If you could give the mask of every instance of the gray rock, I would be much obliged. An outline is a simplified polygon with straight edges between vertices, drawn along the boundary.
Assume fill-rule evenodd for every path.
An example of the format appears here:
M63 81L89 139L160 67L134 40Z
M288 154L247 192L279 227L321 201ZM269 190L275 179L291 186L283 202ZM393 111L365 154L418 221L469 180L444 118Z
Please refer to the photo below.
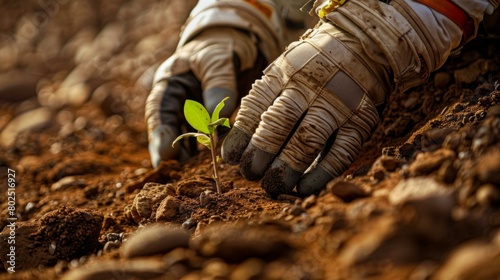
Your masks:
M138 231L124 242L120 250L122 256L126 258L132 258L160 254L164 254L178 247L188 247L189 237L188 232L180 228L176 228L157 225L148 226Z
M433 196L446 196L451 194L452 190L446 187L442 184L438 182L434 179L429 177L417 177L404 180L400 181L392 191L389 195L389 201L393 204L400 204L406 201L416 199L420 199Z

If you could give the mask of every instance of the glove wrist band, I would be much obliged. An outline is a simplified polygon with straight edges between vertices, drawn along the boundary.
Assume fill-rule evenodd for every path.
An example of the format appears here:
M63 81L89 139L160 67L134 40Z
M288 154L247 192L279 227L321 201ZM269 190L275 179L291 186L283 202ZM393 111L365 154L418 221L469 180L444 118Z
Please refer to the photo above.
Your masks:
M464 10L450 0L414 0L442 14L451 20L461 28L463 35L460 45L465 44L468 40L472 38L475 30L474 21Z

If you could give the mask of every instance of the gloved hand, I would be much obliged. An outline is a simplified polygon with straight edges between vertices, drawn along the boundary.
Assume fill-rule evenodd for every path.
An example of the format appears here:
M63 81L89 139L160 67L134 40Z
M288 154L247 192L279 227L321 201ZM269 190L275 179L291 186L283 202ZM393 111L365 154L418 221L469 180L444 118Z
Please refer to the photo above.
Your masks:
M425 82L430 72L442 66L452 50L472 37L465 35L464 27L472 27L466 35L474 35L474 27L488 6L484 1L463 1L465 6L479 3L483 13L474 10L475 16L473 21L462 9L449 0L429 1L438 4L442 1L450 2L441 7L451 7L460 14L453 21L430 7L412 0L394 0L387 4L377 0L349 0L339 7L335 6L341 1L326 1L316 0L314 10L324 21L319 26L305 33L301 41L292 43L280 57L266 69L262 78L255 83L248 96L243 99L235 124L222 145L222 156L230 164L240 164L240 172L250 180L262 180L261 185L273 197L283 193L291 193L295 186L300 197L319 193L329 180L342 174L354 160L379 119L377 107L386 101L388 94L395 90L402 91Z
M319 192L330 179L341 174L349 165L360 151L362 145L379 119L376 106L384 103L386 95L390 91L388 78L384 67L370 61L358 40L329 23L325 23L307 34L302 41L296 42L289 46L288 50L266 69L263 78L255 82L248 96L244 97L235 124L223 143L222 156L230 164L240 163L240 171L247 179L254 180L262 179L262 187L273 197L283 193L290 193L296 184L298 193L303 196Z
M153 84L153 88L146 102L146 117L148 125L149 149L153 167L158 166L160 160L186 158L190 155L188 148L193 152L196 148L195 142L184 148L177 144L173 149L170 144L180 134L186 132L181 130L185 122L182 112L184 101L188 98L203 103L210 114L223 97L229 97L220 115L228 118L238 104L241 96L247 94L252 83L259 77L267 64L278 56L284 46L283 22L279 12L279 8L273 0L200 0L191 12L182 30L177 50L157 71Z
M261 70L265 67L265 63L258 52L255 40L247 33L228 27L221 27L208 29L191 39L188 43L177 49L174 55L162 64L156 72L152 90L146 102L145 115L148 124L149 140L149 150L153 167L157 167L161 160L172 159L186 159L196 148L196 144L186 148L181 145L172 146L172 142L182 131L185 121L183 114L183 105L186 99L193 99L204 104L210 113L214 110L216 105L225 97L230 97L221 113L221 117L229 117L236 107L240 98L239 92L247 92L251 82L261 75ZM183 129L192 129L187 126Z

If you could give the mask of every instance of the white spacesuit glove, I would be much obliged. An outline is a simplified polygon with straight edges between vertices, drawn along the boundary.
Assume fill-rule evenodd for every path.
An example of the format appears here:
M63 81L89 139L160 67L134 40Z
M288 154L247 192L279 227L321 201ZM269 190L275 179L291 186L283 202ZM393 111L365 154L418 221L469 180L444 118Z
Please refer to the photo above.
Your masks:
M389 94L394 91L403 91L426 81L430 73L443 65L450 53L475 36L478 22L482 20L482 15L498 5L498 1L474 0L417 0L378 1L374 0L316 0L312 11L322 18L321 24L305 33L300 41L292 43L285 52L266 69L262 78L255 83L248 96L244 97L234 125L222 146L223 158L231 164L240 164L241 173L250 180L262 180L261 185L272 196L291 193L295 187L301 196L319 193L330 179L340 176L354 160L379 119L377 107L385 103Z
M221 117L229 117L239 103L240 98L248 92L251 84L262 75L262 70L284 50L283 21L276 3L270 0L200 0L184 26L176 52L158 68L154 80L152 90L146 102L145 113L148 126L149 148L152 164L155 168L161 160L185 158L196 150L196 145L189 147L178 145L172 148L172 141L183 132L185 120L181 113L185 99L193 99L203 103L210 113L224 97L230 97L221 113Z

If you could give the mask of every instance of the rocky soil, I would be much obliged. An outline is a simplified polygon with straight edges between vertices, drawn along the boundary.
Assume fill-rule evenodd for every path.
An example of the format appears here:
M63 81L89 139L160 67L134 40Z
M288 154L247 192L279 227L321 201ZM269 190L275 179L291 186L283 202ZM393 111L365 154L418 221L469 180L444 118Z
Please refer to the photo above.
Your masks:
M256 183L242 179L237 167L222 163L223 194L215 194L209 155L205 149L186 162L168 161L155 170L150 166L143 109L155 68L174 51L181 26L196 1L122 0L97 1L35 0L29 1L1 1L0 20L0 188L2 195L0 199L0 279L416 279L496 279L500 277L500 59L498 39L483 37L467 45L460 56L452 57L426 84L407 93L392 96L373 135L354 164L342 177L332 181L320 195L304 198L282 195L273 201ZM15 173L15 255L15 273L8 273L11 231L8 208L7 191L8 173Z

